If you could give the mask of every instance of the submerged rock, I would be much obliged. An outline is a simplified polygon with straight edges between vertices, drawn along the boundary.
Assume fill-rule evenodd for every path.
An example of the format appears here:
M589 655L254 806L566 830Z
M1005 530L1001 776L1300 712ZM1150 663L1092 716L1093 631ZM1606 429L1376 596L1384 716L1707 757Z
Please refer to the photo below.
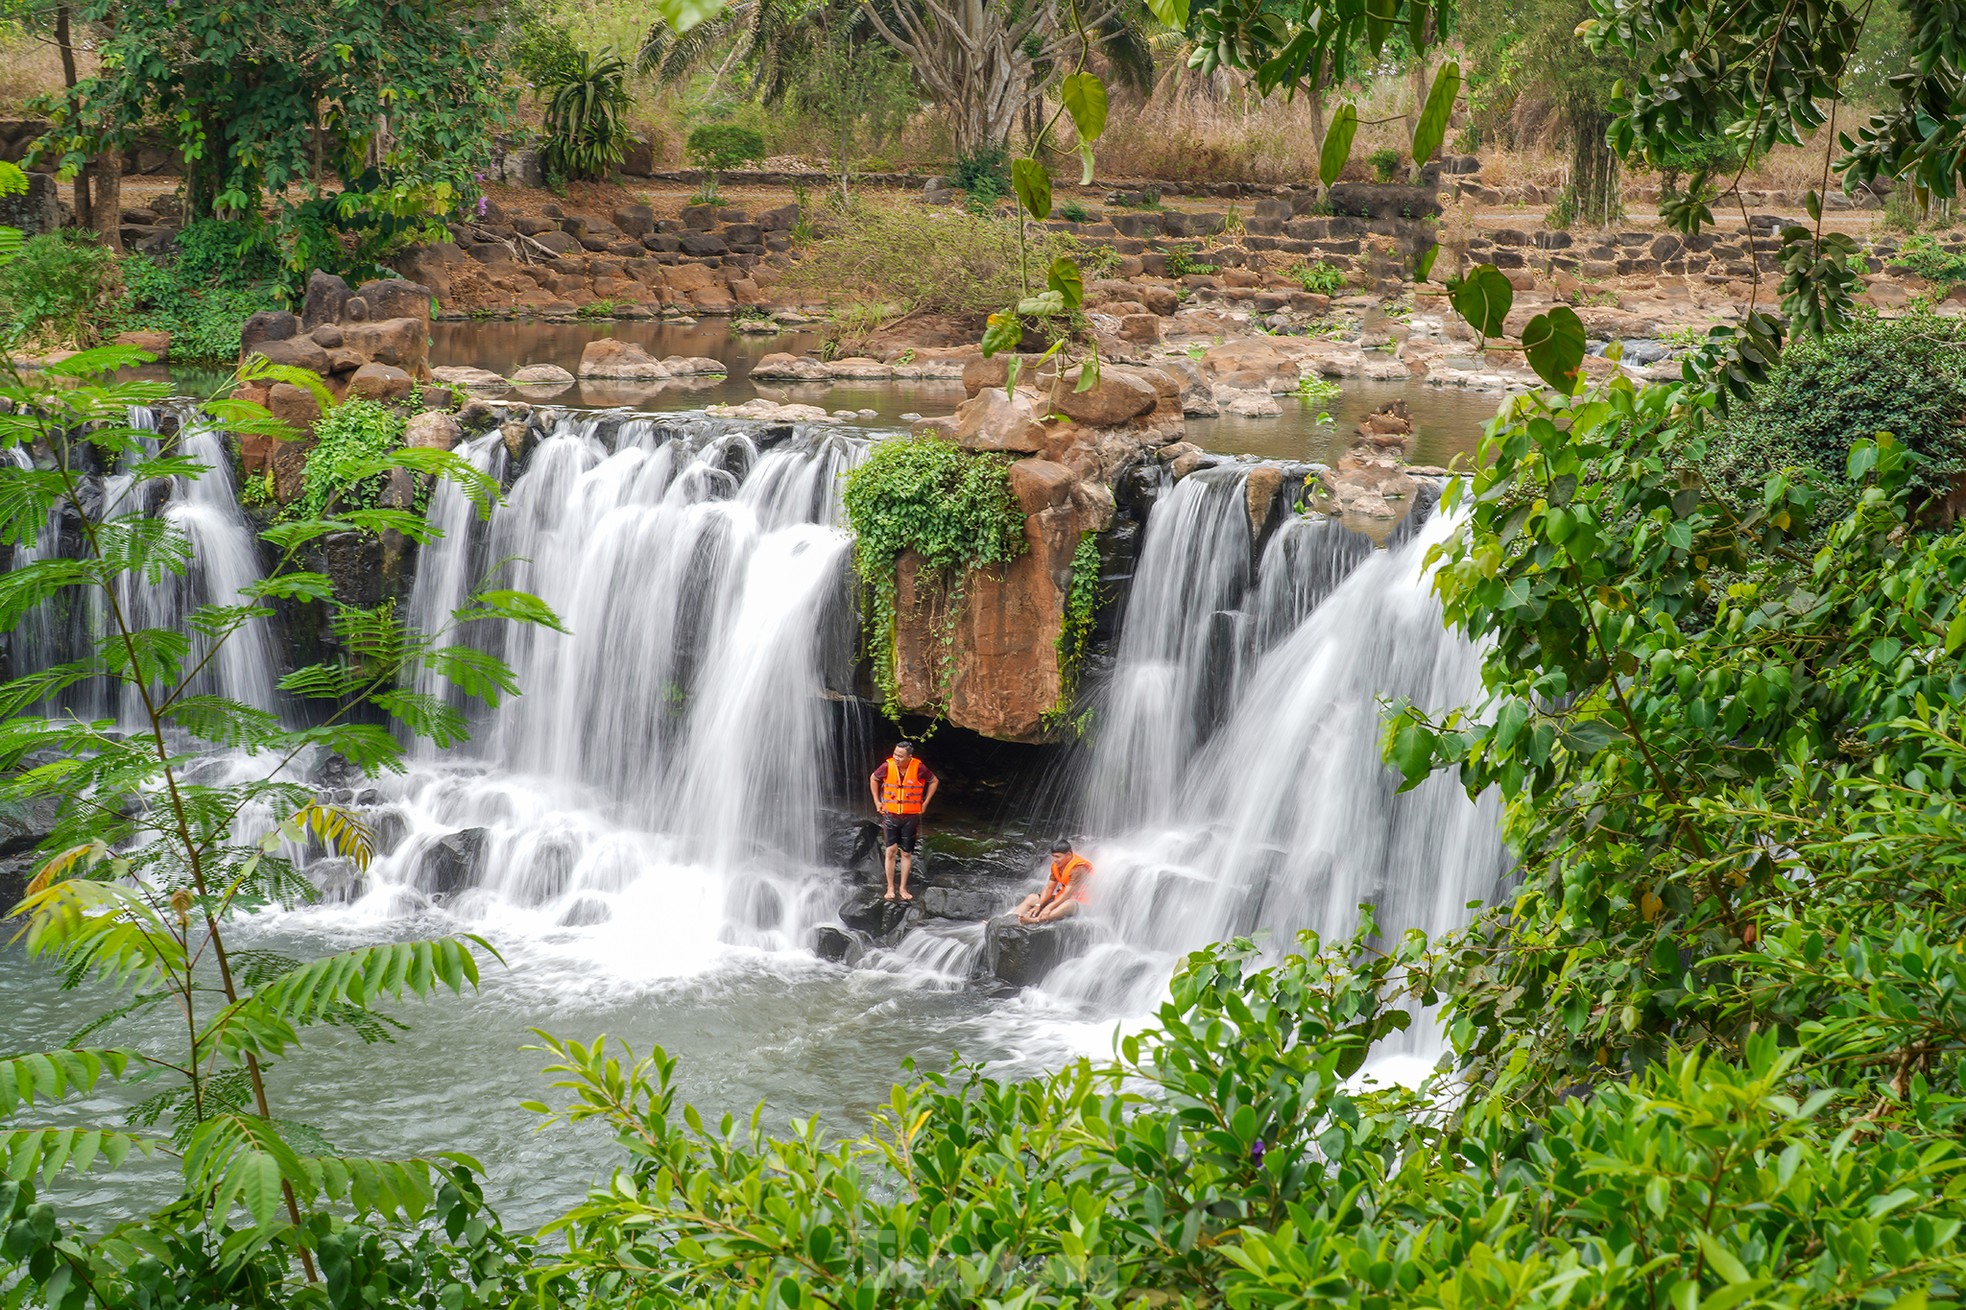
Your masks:
M861 953L860 943L852 934L838 927L827 925L815 929L813 936L812 949L819 958L834 963L852 963Z
M1022 925L1011 915L1006 914L991 921L986 931L983 971L1014 989L1036 985L1065 960L1081 954L1090 940L1090 928L1072 918L1048 924Z

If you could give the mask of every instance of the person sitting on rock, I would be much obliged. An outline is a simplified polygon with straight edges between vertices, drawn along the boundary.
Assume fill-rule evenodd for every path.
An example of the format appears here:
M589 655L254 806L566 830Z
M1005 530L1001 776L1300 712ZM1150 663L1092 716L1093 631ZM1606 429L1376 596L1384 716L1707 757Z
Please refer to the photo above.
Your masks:
M891 757L876 768L870 778L870 790L881 818L885 861L886 901L913 901L907 886L919 834L921 817L939 787L939 780L915 755L913 743L904 739L895 745ZM899 888L896 883L897 856L899 868Z
M1076 913L1087 900L1087 883L1092 872L1091 863L1075 853L1069 841L1061 838L1053 843L1049 875L1044 888L1026 897L1015 912L1020 924L1030 925L1054 922Z

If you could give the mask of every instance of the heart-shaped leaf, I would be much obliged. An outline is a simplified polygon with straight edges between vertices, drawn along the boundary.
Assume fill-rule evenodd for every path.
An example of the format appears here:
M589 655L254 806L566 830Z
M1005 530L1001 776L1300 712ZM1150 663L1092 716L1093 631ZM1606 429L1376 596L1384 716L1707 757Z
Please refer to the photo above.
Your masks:
M1423 282L1427 281L1438 256L1440 248L1437 243L1430 246L1421 254L1416 262L1414 280L1418 282Z
M1076 309L1082 304L1084 296L1083 275L1077 263L1068 257L1061 257L1053 261L1047 276L1047 286L1062 297L1064 309Z
M1565 394L1572 394L1576 391L1579 370L1586 353L1586 334L1580 319L1569 307L1558 305L1547 313L1535 316L1524 329L1522 340L1530 367L1551 387Z
M1011 167L1013 187L1018 198L1027 213L1039 220L1049 219L1052 202L1052 187L1048 173L1037 159L1025 157L1014 160Z
M1081 72L1068 75L1061 80L1060 97L1082 141L1090 142L1098 139L1106 124L1108 109L1108 96L1102 81L1094 74Z
M1004 350L1015 350L1022 336L1023 326L1017 315L1010 310L989 315L981 342L982 353L987 357Z
M1456 311L1483 336L1500 335L1513 302L1514 289L1504 274L1493 265L1483 264L1475 267L1449 287L1451 301Z

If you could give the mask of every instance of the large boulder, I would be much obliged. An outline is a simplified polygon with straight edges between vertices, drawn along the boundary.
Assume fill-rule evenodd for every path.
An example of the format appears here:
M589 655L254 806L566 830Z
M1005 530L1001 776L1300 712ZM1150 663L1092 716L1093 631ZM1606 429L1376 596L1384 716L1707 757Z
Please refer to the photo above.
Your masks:
M514 387L540 389L562 389L573 384L576 380L573 374L561 366L550 364L533 364L522 367L511 375L509 381Z
M300 320L288 311L258 311L249 316L241 326L241 359L249 358L267 344L292 339L300 329Z
M341 320L350 291L345 281L338 276L316 270L310 276L303 302L300 321L307 330L326 324L337 323Z
M387 364L370 362L357 368L349 378L346 391L347 398L389 402L407 399L416 382L406 370Z
M855 893L839 909L839 918L846 927L861 933L878 943L886 944L898 939L912 908L910 903L885 900L881 890L869 889Z
M392 278L365 282L355 289L353 296L360 298L367 308L367 317L371 320L410 318L418 319L427 327L431 317L433 294L429 287L403 278Z
M451 896L474 885L489 833L484 827L473 827L450 833L434 842L423 851L417 868L416 881L421 890L438 897Z
M285 339L261 341L244 352L248 355L259 355L272 364L300 368L324 376L330 371L329 353L308 337L291 337Z
M665 363L653 357L640 345L614 338L601 338L590 342L584 347L577 371L580 377L653 381L667 379L674 375Z
M510 383L498 374L489 370L470 366L444 366L431 369L432 379L454 388L491 395L501 394L510 389Z
M428 377L429 327L427 317L393 316L386 318L372 317L369 321L349 323L341 326L343 345L369 361L400 368L417 378Z
M762 356L753 367L749 376L756 381L822 381L828 379L827 366L820 360L783 352L776 352Z
M918 902L924 915L930 917L981 922L999 914L1006 906L1009 897L1003 889L988 887L951 887L929 885L918 892Z
M1061 963L1082 953L1090 940L1090 928L1073 918L1047 924L1023 925L1011 914L991 920L986 930L982 969L986 973L1011 988L1021 988L1038 984Z
M1007 395L1001 387L987 387L956 409L954 435L958 444L971 451L1028 454L1037 454L1045 448L1045 427L1036 406L1026 394Z
M1158 402L1154 388L1141 378L1113 369L1103 371L1093 386L1084 391L1078 391L1079 371L1067 373L1062 385L1058 387L1054 405L1058 411L1078 422L1092 426L1115 426L1150 412Z
M449 413L434 410L420 413L410 419L405 427L404 445L414 448L431 448L448 451L454 449L462 437L462 428L457 418Z

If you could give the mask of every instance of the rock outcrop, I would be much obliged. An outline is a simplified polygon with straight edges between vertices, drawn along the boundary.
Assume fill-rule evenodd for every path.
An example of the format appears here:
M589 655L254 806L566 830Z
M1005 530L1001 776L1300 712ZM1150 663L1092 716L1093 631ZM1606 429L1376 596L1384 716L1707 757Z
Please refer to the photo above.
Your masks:
M1404 401L1394 401L1364 418L1356 430L1352 443L1336 466L1319 474L1321 491L1319 509L1345 517L1374 520L1390 520L1404 516L1419 485L1403 464L1413 439L1413 426Z
M982 972L1005 986L1018 989L1039 984L1062 962L1083 953L1091 938L1089 926L1070 918L1047 924L1028 925L1020 924L1014 915L1005 915L990 921L986 933Z

